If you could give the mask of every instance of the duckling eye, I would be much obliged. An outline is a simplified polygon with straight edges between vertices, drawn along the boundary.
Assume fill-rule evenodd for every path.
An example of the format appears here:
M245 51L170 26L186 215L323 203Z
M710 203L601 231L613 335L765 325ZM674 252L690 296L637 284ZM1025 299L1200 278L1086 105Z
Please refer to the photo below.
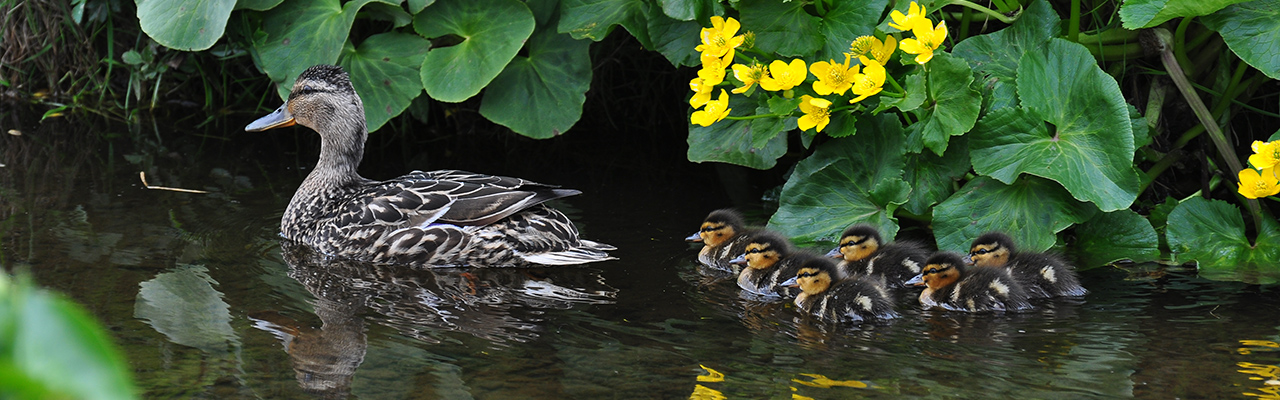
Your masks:
M975 251L971 254L976 255L982 255L986 254L990 252L990 250L986 249L980 249Z
M797 275L798 278L803 278L816 276L818 274L815 272L802 272Z
M750 249L746 251L746 254L756 254L761 253L765 250L759 249Z

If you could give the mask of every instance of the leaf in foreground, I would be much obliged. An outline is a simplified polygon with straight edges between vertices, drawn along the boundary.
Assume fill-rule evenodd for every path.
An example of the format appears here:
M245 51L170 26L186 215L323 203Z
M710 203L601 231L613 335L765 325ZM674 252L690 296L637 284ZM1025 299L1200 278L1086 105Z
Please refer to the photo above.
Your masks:
M1243 281L1247 283L1266 284L1280 281L1280 224L1272 217L1264 216L1256 244L1251 244L1245 233L1245 225L1240 211L1236 206L1220 200L1207 200L1197 196L1180 203L1169 215L1166 235L1175 261L1182 262L1197 261L1201 275L1210 279Z
M1160 256L1158 235L1146 218L1129 209L1098 214L1075 229L1076 241L1074 254L1078 257L1080 269L1087 269L1123 260L1142 262L1157 260Z

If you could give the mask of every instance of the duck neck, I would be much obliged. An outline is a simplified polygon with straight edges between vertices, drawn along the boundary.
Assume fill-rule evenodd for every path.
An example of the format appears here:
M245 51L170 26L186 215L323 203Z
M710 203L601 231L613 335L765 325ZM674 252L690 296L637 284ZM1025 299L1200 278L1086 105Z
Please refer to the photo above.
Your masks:
M358 166L362 160L367 133L362 110L356 110L360 118L343 118L336 114L325 120L316 128L321 134L322 141L319 159L315 168L308 176L305 183L325 187L341 186L364 180L357 172Z

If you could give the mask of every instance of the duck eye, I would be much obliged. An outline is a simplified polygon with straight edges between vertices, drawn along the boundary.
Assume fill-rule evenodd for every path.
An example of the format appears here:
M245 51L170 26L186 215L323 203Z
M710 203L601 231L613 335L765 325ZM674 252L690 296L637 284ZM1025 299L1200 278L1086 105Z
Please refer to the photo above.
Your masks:
M316 91L309 85L305 85L300 89L300 94L308 94L313 93Z

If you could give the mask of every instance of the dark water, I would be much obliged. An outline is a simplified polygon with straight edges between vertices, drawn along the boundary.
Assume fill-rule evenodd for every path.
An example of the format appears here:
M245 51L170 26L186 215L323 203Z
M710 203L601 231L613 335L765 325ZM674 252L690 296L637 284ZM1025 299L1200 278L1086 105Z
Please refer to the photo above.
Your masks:
M412 271L348 264L318 265L306 250L283 249L276 235L278 218L311 159L306 143L290 146L302 130L263 138L232 134L212 139L192 135L164 140L101 140L57 124L0 140L0 262L7 270L29 269L41 285L66 293L100 319L124 351L145 397L152 398L707 398L1235 398L1280 396L1280 295L1275 288L1199 279L1193 269L1155 265L1095 268L1082 273L1088 297L1040 303L1035 311L1003 315L921 311L909 297L900 301L901 318L887 323L857 326L825 323L798 314L791 304L758 302L740 297L732 282L698 272L694 248L681 241L710 209L732 204L738 180L720 179L712 165L676 164L683 149L580 160L552 144L522 143L493 154L436 157L425 164L368 176L382 178L413 168L459 167L559 183L587 192L555 205L574 217L586 237L618 246L619 260L568 268ZM146 171L152 184L214 191L202 194L142 189L137 172ZM555 163L535 156L553 151Z

